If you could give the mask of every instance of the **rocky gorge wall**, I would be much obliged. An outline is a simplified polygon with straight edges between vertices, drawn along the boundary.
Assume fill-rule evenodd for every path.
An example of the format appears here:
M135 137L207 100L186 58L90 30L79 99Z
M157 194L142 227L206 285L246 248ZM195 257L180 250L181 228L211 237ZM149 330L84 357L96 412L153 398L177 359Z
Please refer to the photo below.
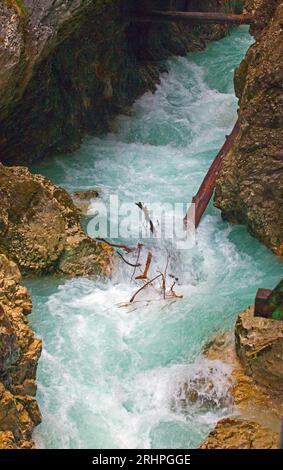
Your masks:
M41 422L41 415L35 398L36 392L36 373L37 363L41 353L41 340L36 338L28 326L27 315L31 312L32 306L31 300L26 288L20 285L20 272L15 263L9 261L5 255L0 254L0 449L7 448L29 448L33 446L32 435L34 427Z
M204 355L211 360L218 360L233 367L230 378L230 394L232 401L231 416L221 419L201 445L201 449L221 449L225 448L246 449L278 449L279 443L279 434L283 412L282 388L283 384L283 322L254 316L254 305L239 314L235 326L234 335L228 334L221 334L212 340L204 350Z
M154 88L164 67L157 62L171 54L181 54L204 47L206 40L219 37L227 29L216 27L189 28L175 25L160 25L150 29L144 26L130 25L127 19L132 2L128 2L124 11L122 2L77 0L51 2L0 0L1 33L0 40L0 160L9 164L41 158L53 151L74 148L85 133L104 131L113 115L124 110L140 93ZM28 448L33 446L32 429L42 420L36 401L36 369L41 350L41 343L29 328L27 317L32 307L28 292L20 283L20 270L23 275L109 275L113 264L112 251L104 245L99 245L84 234L80 224L80 215L68 194L39 175L33 175L23 167L7 167L0 165L0 448ZM282 239L282 58L282 1L255 0L246 2L246 8L256 14L257 22L251 29L257 40L236 72L235 83L240 102L240 133L235 145L225 162L217 184L216 203L223 211L224 216L234 222L247 223L254 234L280 255ZM201 448L277 448L279 435L269 422L282 415L283 359L283 333L281 323L254 317L252 307L239 316L236 325L232 375L234 382L232 394L239 417L233 416L220 421ZM212 0L204 9L227 8L227 3ZM212 359L220 359L211 348L205 354ZM262 416L263 409L269 409L272 416ZM191 8L199 8L198 2L190 1ZM225 361L229 355L224 347Z
M131 12L142 11L146 8L167 8L169 0L140 1L134 0L60 0L55 3L50 0L0 0L0 162L10 164L28 162L41 158L52 152L72 150L78 146L84 134L106 131L113 116L124 111L138 96L149 89L153 90L159 79L159 72L166 70L159 61L173 54L184 54L189 51L204 48L207 40L219 38L228 31L225 26L186 26L178 24L135 24L130 22ZM207 0L202 3L201 9L233 11L236 0ZM198 2L177 1L176 7L183 8L199 9Z
M216 186L215 204L222 212L224 218L231 222L246 224L251 233L273 250L278 255L283 255L283 101L283 2L279 0L247 0L245 8L255 16L256 20L250 31L255 36L255 41L237 70L235 76L235 88L240 104L239 114L240 132L232 149L223 162L222 170Z
M29 448L33 446L32 430L42 419L35 399L36 389L36 369L41 350L41 341L35 337L28 325L27 316L32 307L28 292L20 283L20 275L109 275L114 261L112 250L105 245L97 243L85 235L80 224L80 213L67 193L39 175L33 175L24 167L7 167L2 164L24 163L43 157L52 152L69 150L76 147L85 133L106 131L111 117L127 108L137 96L149 89L153 90L164 67L159 61L173 54L184 54L190 50L204 49L207 40L217 39L227 32L227 27L196 27L171 24L154 26L134 25L129 22L129 15L133 8L144 3L131 0L64 0L0 0L0 264L0 448ZM204 3L203 8L233 10L234 1L211 0ZM152 6L162 7L164 2L155 1Z
M92 275L109 276L114 262L112 249L103 244L99 244L84 234L80 224L80 213L74 205L70 196L62 189L55 186L45 178L39 175L32 175L25 167L5 167L0 162L0 335L0 448L29 448L33 446L32 433L35 426L40 423L41 417L35 397L36 393L36 370L41 351L41 340L36 338L28 325L27 315L31 312L32 302L26 288L20 285L21 275L45 275L50 274L74 276Z

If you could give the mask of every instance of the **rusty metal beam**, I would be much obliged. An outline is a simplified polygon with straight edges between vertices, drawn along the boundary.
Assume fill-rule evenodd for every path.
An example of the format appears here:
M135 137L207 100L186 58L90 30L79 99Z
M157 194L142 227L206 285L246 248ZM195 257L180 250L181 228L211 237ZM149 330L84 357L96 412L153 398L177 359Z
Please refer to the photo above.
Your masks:
M254 315L256 316L267 317L271 317L271 312L269 312L268 306L270 295L272 294L272 290L268 289L264 289L260 288L257 292L255 302L255 308Z
M188 221L194 216L195 218L195 227L198 227L202 217L211 198L215 187L216 180L219 174L221 168L222 162L225 157L231 149L239 132L239 121L237 121L230 135L227 137L225 142L215 158L204 178L200 187L196 195L192 199L192 205L189 209L184 221L186 227Z
M175 22L177 21L193 23L216 24L228 24L232 25L249 24L253 23L253 19L251 16L240 14L234 14L203 12L190 12L168 11L153 11L145 15L135 16L131 18L131 22Z
M274 290L262 289L258 289L255 302L255 316L277 319L283 320L283 278L279 283Z

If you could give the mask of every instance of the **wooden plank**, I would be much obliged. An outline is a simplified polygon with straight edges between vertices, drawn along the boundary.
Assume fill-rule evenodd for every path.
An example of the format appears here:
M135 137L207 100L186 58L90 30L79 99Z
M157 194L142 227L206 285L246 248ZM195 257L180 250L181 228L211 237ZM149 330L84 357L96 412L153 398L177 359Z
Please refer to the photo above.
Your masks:
M132 17L131 20L133 22L167 22L173 21L192 22L210 24L229 24L234 25L245 24L249 24L253 23L253 19L250 15L246 15L206 12L190 12L168 11L153 11L149 14Z

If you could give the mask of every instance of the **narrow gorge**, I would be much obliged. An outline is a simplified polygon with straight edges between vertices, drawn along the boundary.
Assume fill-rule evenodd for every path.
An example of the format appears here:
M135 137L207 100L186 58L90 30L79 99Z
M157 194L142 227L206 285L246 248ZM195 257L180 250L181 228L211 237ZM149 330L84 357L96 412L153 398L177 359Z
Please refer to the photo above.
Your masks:
M283 254L283 37L283 3L279 0L216 0L198 1L72 0L0 0L0 413L0 449L33 448L62 449L151 449L278 448L283 406L282 258ZM173 237L157 237L163 219L148 220L147 206L156 204L165 208L165 221L181 202L189 206L216 155L238 119L239 131L230 151L224 157L216 183L214 198L209 204L189 248ZM154 10L219 13L249 18L249 25L205 24L194 21L148 21ZM277 286L272 298L277 317L260 316L259 288L269 289L269 294ZM141 233L129 233L128 208L145 217ZM116 220L109 205L114 199L123 212L124 221ZM97 231L111 228L105 239ZM98 225L98 216L105 206L107 210Z

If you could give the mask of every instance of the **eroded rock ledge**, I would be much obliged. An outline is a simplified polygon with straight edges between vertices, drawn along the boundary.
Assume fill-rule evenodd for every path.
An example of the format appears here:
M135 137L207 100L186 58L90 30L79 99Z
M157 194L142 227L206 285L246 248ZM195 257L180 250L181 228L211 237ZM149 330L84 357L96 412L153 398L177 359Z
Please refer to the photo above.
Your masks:
M238 317L235 329L236 347L237 355L249 376L253 377L254 381L271 392L274 396L277 395L283 401L282 397L283 387L283 321L279 321L258 317L254 317L254 308L250 307Z
M219 360L232 366L232 371L230 379L230 392L234 405L234 416L219 421L215 428L201 445L201 449L218 448L266 448L278 448L280 423L283 412L282 388L283 384L283 322L264 318L254 317L254 307L250 307L239 315L235 327L235 339L229 334L220 335L209 344L204 351L204 355L212 361Z
M283 79L283 0L246 0L246 8L253 13L257 20L251 29L256 41L249 50L235 74L235 89L240 101L239 121L240 125L240 133L232 149L224 161L221 173L216 186L215 204L222 212L224 218L232 222L246 224L251 232L278 255L283 255L283 152L282 148L283 136L283 91L282 87Z
M200 449L278 449L278 434L263 426L254 421L250 421L237 418L226 418L219 421L213 431L209 435L207 439L201 444Z
M6 256L0 254L0 448L29 448L33 446L32 437L32 432L35 426L41 422L41 415L35 398L36 390L36 370L41 351L41 340L36 338L28 325L27 316L31 311L32 305L31 300L26 288L20 285L21 276L16 264L8 260Z
M76 276L81 275L95 275L108 276L112 269L112 250L104 245L97 243L84 233L80 224L80 215L71 198L65 190L54 185L47 179L42 176L31 174L26 167L6 167L0 164L0 196L1 200L0 213L0 251L16 262L23 275L40 275L53 273Z

